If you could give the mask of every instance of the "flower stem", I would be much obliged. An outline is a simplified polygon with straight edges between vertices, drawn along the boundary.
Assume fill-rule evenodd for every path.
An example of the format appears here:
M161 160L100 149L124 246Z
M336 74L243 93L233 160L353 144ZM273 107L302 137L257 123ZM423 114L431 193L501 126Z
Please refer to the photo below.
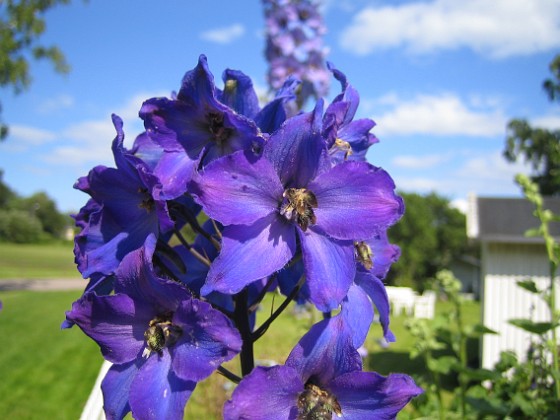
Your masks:
M235 323L241 335L243 342L240 357L241 368L242 376L245 376L253 370L254 366L254 356L253 345L254 341L252 335L249 319L248 302L248 291L245 287L241 292L234 296L235 306L234 314L233 315Z

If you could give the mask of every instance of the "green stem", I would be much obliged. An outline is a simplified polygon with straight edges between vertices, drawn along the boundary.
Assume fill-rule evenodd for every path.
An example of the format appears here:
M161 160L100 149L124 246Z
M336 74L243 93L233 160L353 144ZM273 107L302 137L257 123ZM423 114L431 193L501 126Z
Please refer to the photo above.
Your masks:
M464 373L467 369L467 355L466 338L464 333L464 329L462 317L462 311L460 298L458 296L455 302L456 310L456 315L459 339L459 359L461 367L461 371L459 374L460 396L461 415L464 420L466 417L466 400L467 380Z
M549 307L552 327L552 345L553 369L557 375L559 372L558 345L557 336L557 329L556 327L559 321L556 311L556 280L555 278L557 269L557 265L554 261L550 261L550 288ZM555 381L556 398L560 402L560 381Z

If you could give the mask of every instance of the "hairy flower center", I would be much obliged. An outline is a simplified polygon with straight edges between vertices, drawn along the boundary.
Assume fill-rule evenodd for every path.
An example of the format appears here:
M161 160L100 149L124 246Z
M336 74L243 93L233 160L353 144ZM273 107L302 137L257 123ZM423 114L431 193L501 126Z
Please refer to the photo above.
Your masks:
M313 384L309 383L305 385L305 389L298 397L298 415L297 420L331 420L334 412L338 417L342 417L342 410L340 405L334 395L329 392L324 390Z
M231 135L232 131L230 128L224 127L224 118L223 114L214 112L207 113L207 119L208 129L212 136L214 141L220 146L227 142L227 141Z
M161 316L156 317L150 321L148 327L144 333L144 337L146 341L146 347L143 352L142 356L146 358L153 352L160 354L164 348L174 345L182 334L181 328L171 323L172 313L168 313Z
M310 224L316 224L316 218L313 209L318 207L316 196L312 192L304 188L287 188L283 194L284 200L281 207L280 213L284 215L288 220L295 221L304 232Z
M373 253L371 249L368 244L362 241L363 242L355 242L354 244L357 254L357 259L367 270L371 270L373 267Z

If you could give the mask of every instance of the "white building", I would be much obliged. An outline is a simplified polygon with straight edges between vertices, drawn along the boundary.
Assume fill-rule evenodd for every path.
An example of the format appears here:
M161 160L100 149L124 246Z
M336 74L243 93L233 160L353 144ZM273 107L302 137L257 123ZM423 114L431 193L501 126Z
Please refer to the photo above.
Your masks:
M547 305L537 296L517 286L516 281L531 279L535 281L539 289L547 288L549 284L549 264L543 239L539 237L526 237L525 232L540 225L540 221L533 215L534 205L525 199L476 197L472 196L469 201L469 209L467 217L467 234L470 239L479 242L481 249L481 295L482 321L485 326L501 334L497 335L483 335L481 350L481 366L491 370L499 359L500 352L513 349L521 360L525 360L528 347L537 337L509 324L508 320L516 318L529 318L535 321L550 321L550 316ZM560 198L545 198L544 207L550 209L556 214L560 214ZM560 223L550 225L551 234L560 239ZM558 286L556 302L560 302L560 294Z

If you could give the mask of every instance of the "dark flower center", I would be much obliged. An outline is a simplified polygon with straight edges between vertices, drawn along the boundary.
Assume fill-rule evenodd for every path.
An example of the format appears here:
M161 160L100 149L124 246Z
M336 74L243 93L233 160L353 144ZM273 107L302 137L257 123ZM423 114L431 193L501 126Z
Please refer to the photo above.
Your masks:
M164 348L174 345L182 334L182 329L171 322L172 317L172 313L168 313L156 317L150 321L148 327L144 333L144 337L146 341L146 347L142 355L144 357L149 357L152 352L160 354Z
M368 244L362 241L363 242L355 242L354 244L357 254L357 259L367 270L371 270L373 267L373 253L371 249Z
M297 420L331 420L333 412L340 418L342 415L342 409L335 396L328 391L322 389L314 384L309 383L305 385L305 389L298 397L298 415Z
M144 209L149 213L153 211L155 207L155 202L153 198L149 193L147 188L143 188L141 187L137 189L139 194L143 195L143 199L142 200L138 205L139 208L143 208Z
M232 134L232 129L224 127L224 115L221 113L213 112L209 112L206 117L207 121L207 127L212 136L214 141L220 146L224 145Z
M282 214L289 220L296 222L304 232L308 228L309 224L316 224L316 218L313 209L318 207L317 199L312 192L304 188L287 188L283 194L284 200L281 207L280 212Z

